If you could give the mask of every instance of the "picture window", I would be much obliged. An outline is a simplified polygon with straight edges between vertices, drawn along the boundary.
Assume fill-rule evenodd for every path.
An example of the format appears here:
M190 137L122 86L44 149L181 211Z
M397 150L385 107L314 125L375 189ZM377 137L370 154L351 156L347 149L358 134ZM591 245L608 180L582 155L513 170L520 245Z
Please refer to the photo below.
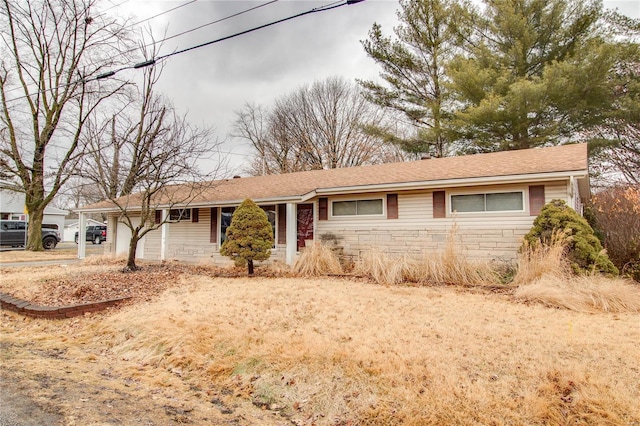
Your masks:
M451 211L460 213L477 212L490 212L513 211L524 211L523 191L510 192L490 193L475 194L451 195Z
M362 216L383 215L383 199L370 199L368 200L332 201L332 216Z

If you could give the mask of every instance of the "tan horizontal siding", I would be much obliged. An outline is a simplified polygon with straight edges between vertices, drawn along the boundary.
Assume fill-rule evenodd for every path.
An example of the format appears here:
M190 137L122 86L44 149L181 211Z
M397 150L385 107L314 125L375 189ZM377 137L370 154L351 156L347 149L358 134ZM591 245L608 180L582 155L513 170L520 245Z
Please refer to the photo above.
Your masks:
M570 199L568 192L568 185L569 185L567 181L557 182L545 183L545 203L548 203L554 199L561 199L569 203Z
M161 235L162 237L161 229L155 229L146 234L144 238L144 259L147 260L159 261L161 258Z
M398 193L398 219L386 219L386 217L357 217L341 218L331 217L326 221L317 221L316 238L327 232L339 236L338 244L343 246L346 254L357 255L375 248L394 254L412 253L418 255L443 249L453 227L458 227L455 236L458 245L469 257L481 259L497 258L507 260L514 260L523 237L531 228L535 216L529 216L528 195L528 184L516 185L474 187L472 191L467 188L447 192L447 204L451 193L478 193L498 191L524 191L524 212L500 213L448 214L446 218L433 218L433 202L432 191ZM545 185L545 199L549 201L555 198L567 199L566 182L554 182ZM385 194L369 194L361 198L382 198ZM358 198L357 197L331 197L329 201Z
M199 209L199 221L194 223L189 220L185 220L178 222L172 222L167 225L167 245L166 258L169 260L201 260L209 258L217 252L217 244L210 243L210 233L211 209Z

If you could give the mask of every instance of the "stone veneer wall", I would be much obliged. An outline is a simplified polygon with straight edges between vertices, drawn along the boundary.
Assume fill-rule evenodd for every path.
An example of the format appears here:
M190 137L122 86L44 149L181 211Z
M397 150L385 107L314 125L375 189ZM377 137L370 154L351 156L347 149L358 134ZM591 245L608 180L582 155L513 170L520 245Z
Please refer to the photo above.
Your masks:
M406 254L417 255L440 252L445 248L451 234L455 240L456 247L467 257L478 260L490 260L495 259L507 261L511 261L515 259L523 237L529 229L477 229L459 229L453 233L444 229L432 230L420 230L416 229L398 230L373 229L369 230L341 230L334 232L342 237L337 244L343 247L346 255L358 256L375 248L377 248L393 256Z

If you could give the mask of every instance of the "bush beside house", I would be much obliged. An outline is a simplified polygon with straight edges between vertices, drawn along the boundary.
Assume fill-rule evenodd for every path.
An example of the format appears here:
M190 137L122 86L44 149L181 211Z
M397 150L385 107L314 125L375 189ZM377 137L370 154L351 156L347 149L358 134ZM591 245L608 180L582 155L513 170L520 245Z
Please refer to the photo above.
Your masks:
M574 210L568 206L564 200L555 199L545 205L535 220L530 231L524 238L530 246L541 243L546 245L552 242L554 232L563 232L568 240L567 249L567 256L574 272L580 274L589 273L595 270L608 274L617 275L618 271L607 255L600 241L587 221Z
M245 199L241 205L234 211L231 223L226 232L226 239L221 247L220 253L233 259L238 266L246 264L248 268L248 274L253 276L254 270L254 260L257 261L267 260L271 254L271 249L274 243L274 237L271 225L265 212L250 199Z

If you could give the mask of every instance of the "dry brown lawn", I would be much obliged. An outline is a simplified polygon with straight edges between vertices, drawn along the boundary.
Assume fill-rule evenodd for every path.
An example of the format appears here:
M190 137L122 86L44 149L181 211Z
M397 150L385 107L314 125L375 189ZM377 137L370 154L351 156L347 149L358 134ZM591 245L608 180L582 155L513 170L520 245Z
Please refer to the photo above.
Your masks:
M78 248L75 243L64 242L59 244L54 250L46 250L39 252L34 252L21 249L16 249L8 250L4 247L2 248L6 250L0 251L0 265L5 263L41 261L58 260L73 260L77 259ZM85 250L87 258L103 255L104 245L94 245L88 242Z
M2 263L19 262L39 261L54 260L73 259L77 257L77 248L61 248L39 252L35 252L24 250L13 250L0 252L0 266Z
M640 313L578 312L519 302L510 294L456 287L386 287L359 280L328 278L226 278L209 276L202 268L170 277L173 283L152 297L107 312L64 321L32 320L7 312L2 312L0 379L20 381L29 397L64 416L64 424L214 424L387 425L462 424L466 425L575 424L640 425ZM63 268L2 270L1 291L18 291L35 294L44 279L87 273L96 265L80 264ZM120 274L115 265L105 265L99 271ZM132 283L144 276L130 273Z

